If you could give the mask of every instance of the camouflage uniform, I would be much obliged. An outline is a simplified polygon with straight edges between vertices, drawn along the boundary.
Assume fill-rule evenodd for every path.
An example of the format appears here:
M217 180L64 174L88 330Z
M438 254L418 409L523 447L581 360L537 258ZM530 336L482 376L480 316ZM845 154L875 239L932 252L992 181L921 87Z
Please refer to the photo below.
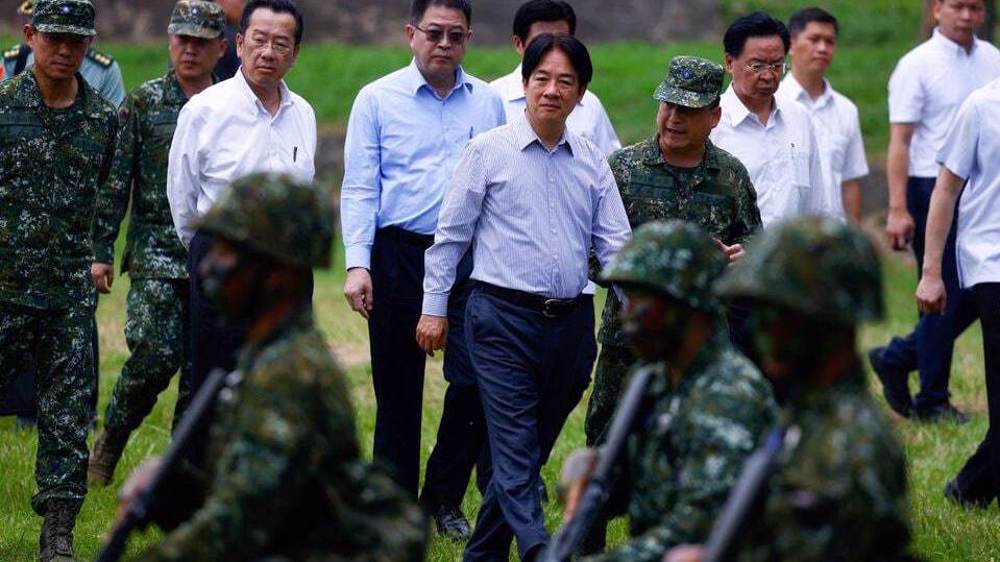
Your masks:
M86 493L87 433L89 420L89 402L95 382L90 341L96 295L89 269L93 259L91 237L96 191L107 176L114 145L117 122L114 109L77 75L80 90L75 104L66 109L52 109L44 104L33 72L27 72L0 85L0 392L33 354L37 365L40 421L36 473L39 491L31 501L36 512L44 515L48 499L65 500L78 509ZM83 34L77 24L78 11L88 11L91 27L94 9L88 2L68 1L48 3L69 8L64 22L48 13L48 27L36 23L39 31Z
M656 135L649 139L615 152L609 161L633 230L651 220L680 219L695 223L728 245L742 243L762 226L754 190L745 167L733 156L707 141L704 161L694 169L682 169L671 166L664 159ZM618 318L622 303L609 291L602 317L602 326L598 336L602 349L597 365L593 390L590 398L585 425L588 447L597 444L610 419L626 374L636 358L625 345ZM722 90L722 66L696 57L677 57L671 62L670 73L653 95L656 100L692 107L703 107L712 103Z
M781 560L819 561L828 560L885 561L904 559L910 535L904 451L882 411L871 397L859 357L838 373L825 373L838 382L820 389L811 382L809 373L797 373L792 383L796 387L784 412L785 424L799 428L802 438L784 458L767 485L767 497L762 516L753 519L737 559L742 562L759 562ZM880 268L874 248L861 232L833 220L801 219L773 229L754 242L746 260L730 271L717 285L718 292L727 298L751 298L756 309L782 315L795 313L836 329L852 329L860 321L881 318L883 307ZM755 336L765 345L767 335L759 333Z
M174 72L170 70L165 76L146 82L129 94L119 111L121 127L109 180L98 196L94 241L96 262L112 264L120 226L131 201L127 238L121 270L129 273L131 281L127 303L126 340L131 354L121 372L105 416L105 431L122 441L141 424L174 374L180 369L180 391L175 412L176 422L186 406L190 373L187 253L176 234L167 197L166 181L169 152L179 113L188 100ZM220 37L225 22L221 7L211 2L181 0L177 3L168 32L212 39Z
M274 330L260 345L249 345L241 351L238 365L241 381L221 393L211 431L206 475L190 471L175 493L164 496L182 501L199 494L204 501L184 523L140 558L145 561L227 560L416 562L424 559L428 531L422 511L385 474L362 461L346 377L331 356L324 338L313 325L311 306L307 306ZM328 267L334 218L328 205L333 199L321 190L295 183L286 176L255 175L238 181L199 222L199 228L239 245L241 254L263 256L291 265Z

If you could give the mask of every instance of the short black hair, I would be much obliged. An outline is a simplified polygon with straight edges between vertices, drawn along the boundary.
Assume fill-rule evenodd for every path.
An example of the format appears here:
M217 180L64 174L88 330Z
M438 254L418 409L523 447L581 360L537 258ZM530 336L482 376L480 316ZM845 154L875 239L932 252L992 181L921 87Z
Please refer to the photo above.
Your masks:
M587 88L593 77L593 66L589 51L583 43L573 36L555 35L546 33L538 36L529 44L525 52L522 64L522 79L527 81L541 63L546 54L554 50L559 50L566 54L576 72L581 91Z
M827 11L818 7L809 7L795 12L790 18L788 27L791 36L796 36L804 30L809 23L819 23L832 25L835 31L835 35L839 35L839 24L837 18Z
M724 37L724 47L725 53L735 58L741 57L747 41L750 37L760 37L779 36L783 42L785 54L789 52L790 44L790 34L784 23L763 12L758 11L746 16L739 18L732 23L727 30Z
M527 41L532 25L538 22L553 22L566 21L569 27L570 35L575 35L577 24L576 14L571 5L562 0L529 0L521 5L516 13L513 24L513 35L519 37L523 43Z
M433 6L437 6L461 11L465 16L467 24L471 27L472 19L472 6L470 0L413 0L411 4L410 13L411 23L419 23L423 18L427 9Z
M250 0L245 6L241 16L240 31L241 35L245 35L249 26L250 20L253 13L259 9L268 9L275 13L283 13L292 15L295 20L296 25L295 36L295 43L297 46L301 44L304 32L304 23L303 16L296 3L292 0Z

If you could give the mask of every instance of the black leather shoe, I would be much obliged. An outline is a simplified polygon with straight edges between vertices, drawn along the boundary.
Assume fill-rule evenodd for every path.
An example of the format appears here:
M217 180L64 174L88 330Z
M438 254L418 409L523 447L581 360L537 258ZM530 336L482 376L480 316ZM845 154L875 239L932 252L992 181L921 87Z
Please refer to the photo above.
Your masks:
M943 494L949 501L967 509L985 509L989 507L994 498L973 498L967 497L962 493L956 479L950 479L943 488Z
M868 351L868 359L875 374L882 384L884 397L892 410L904 417L909 418L912 411L912 399L908 384L908 373L893 372L885 366L882 357L885 347L877 347Z
M434 517L435 522L438 535L456 541L467 541L471 535L471 527L469 521L461 511L457 508L441 506Z
M918 420L929 423L934 423L944 421L950 421L960 425L964 425L970 421L968 416L959 410L949 402L927 408L923 408L915 410L915 414Z

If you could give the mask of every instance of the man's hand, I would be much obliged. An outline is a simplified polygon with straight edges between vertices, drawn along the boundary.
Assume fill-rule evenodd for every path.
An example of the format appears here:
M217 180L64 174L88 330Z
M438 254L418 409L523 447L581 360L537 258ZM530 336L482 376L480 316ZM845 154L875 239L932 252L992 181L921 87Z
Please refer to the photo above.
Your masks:
M689 545L681 545L670 550L665 554L662 562L701 562L704 555L704 550L701 546Z
M903 208L890 209L887 216L886 231L892 245L893 249L898 251L905 250L910 243L914 235L915 225L913 218L909 212Z
M945 286L940 276L929 275L925 273L922 277L915 294L918 303L918 307L920 311L926 314L939 314L943 313L947 305L947 294Z
M91 268L91 275L96 288L101 294L109 294L114 280L114 268L112 264L97 262L93 262Z
M446 343L449 325L446 317L433 316L425 314L421 316L416 329L416 340L418 344L430 357L434 357L434 352L444 348Z
M717 246L721 250L729 265L733 265L741 260L745 257L746 253L743 246L740 244L735 244L730 247L717 238L713 238L713 239Z
M120 490L118 498L119 502L115 520L111 528L113 529L119 526L131 506L148 488L153 477L160 467L163 460L159 457L152 457L143 463L126 481Z
M588 448L574 451L564 462L560 475L558 488L560 497L564 504L564 522L568 523L574 518L597 463L598 455L596 449Z
M373 286L370 273L366 268L353 268L348 271L344 287L344 295L348 303L353 311L357 312L366 319L370 319L370 313L373 308Z

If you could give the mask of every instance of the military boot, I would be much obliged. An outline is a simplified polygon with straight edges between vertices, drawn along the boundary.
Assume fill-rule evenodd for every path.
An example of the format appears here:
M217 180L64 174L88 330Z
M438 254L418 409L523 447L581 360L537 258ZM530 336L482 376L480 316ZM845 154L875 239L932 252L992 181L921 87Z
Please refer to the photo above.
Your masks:
M39 562L76 562L73 553L73 531L80 505L76 503L63 500L49 500L46 504L46 511L41 531L39 550Z
M121 457L128 439L126 435L122 435L105 428L95 441L93 450L90 456L88 468L88 482L92 485L102 487L107 486L111 482L116 467Z

